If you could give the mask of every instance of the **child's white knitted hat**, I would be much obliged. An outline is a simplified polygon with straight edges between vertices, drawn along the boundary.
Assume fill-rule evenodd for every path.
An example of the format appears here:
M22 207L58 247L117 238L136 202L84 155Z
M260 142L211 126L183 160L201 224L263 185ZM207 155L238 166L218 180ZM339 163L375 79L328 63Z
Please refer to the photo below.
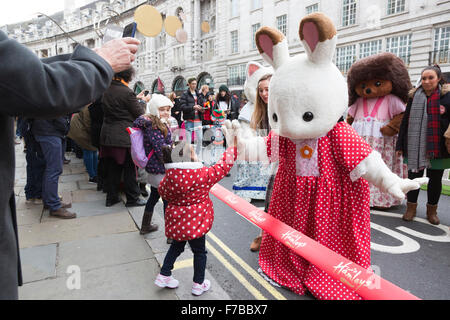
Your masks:
M147 106L146 113L149 114L159 117L159 108L162 107L168 106L173 107L173 104L171 100L165 96L160 94L152 94L152 99L148 102Z

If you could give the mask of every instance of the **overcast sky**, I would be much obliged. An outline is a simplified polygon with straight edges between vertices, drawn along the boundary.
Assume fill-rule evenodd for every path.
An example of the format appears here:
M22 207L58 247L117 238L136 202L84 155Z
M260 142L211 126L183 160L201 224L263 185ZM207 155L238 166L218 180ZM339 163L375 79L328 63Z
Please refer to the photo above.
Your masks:
M52 14L56 12L64 10L64 0L0 0L0 26L13 23L29 20L35 17L37 12L41 12L48 15ZM95 0L75 0L77 7L79 7Z

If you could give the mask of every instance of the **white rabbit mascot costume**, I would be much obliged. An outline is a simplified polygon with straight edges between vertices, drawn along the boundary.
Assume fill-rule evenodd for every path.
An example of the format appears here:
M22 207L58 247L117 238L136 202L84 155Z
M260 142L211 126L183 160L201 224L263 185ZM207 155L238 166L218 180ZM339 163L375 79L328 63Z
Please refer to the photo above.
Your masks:
M257 162L250 163L242 160L237 160L237 172L233 184L233 192L243 198L250 199L264 200L266 196L267 187L272 169ZM255 107L258 90L258 83L264 76L273 74L273 69L265 67L258 63L252 61L247 64L246 73L246 80L244 86L244 90L245 94L248 99L248 103L242 108L238 119L246 134L250 136L255 134L250 128L251 118ZM266 136L269 132L255 132L260 136Z
M267 138L247 138L241 134L238 122L226 123L227 129L236 129L238 140L238 153L244 154L247 160L261 160L280 161L269 209L269 214L345 257L365 268L370 267L370 211L369 206L370 194L368 181L399 198L403 199L408 191L419 188L426 178L415 181L400 178L391 172L381 159L380 154L375 151L345 122L337 122L348 107L347 84L341 73L332 62L337 40L336 30L331 20L322 13L315 13L305 17L301 22L299 32L306 54L289 58L287 42L282 32L264 26L256 33L256 41L260 53L275 69L269 88L269 122L272 130ZM302 296L308 289L317 299L361 299L357 294L293 252L286 246L265 232L262 241L259 258L259 263L263 272L276 282Z

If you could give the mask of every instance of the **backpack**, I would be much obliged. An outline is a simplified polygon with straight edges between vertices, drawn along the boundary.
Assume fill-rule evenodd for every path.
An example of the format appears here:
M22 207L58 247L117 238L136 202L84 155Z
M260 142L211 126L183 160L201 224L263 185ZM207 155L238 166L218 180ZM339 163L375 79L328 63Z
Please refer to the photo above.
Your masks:
M147 157L144 146L144 135L141 129L133 127L129 127L126 129L130 136L131 144L131 156L134 163L137 167L142 168L146 167L149 160L154 153L154 150L151 151Z

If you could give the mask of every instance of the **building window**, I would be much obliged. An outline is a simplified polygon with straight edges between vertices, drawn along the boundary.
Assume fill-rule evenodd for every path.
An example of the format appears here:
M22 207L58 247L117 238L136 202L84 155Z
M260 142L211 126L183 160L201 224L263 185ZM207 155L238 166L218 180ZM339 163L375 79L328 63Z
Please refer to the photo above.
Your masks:
M257 9L262 8L262 0L251 0L252 2L252 10L256 10Z
M312 13L320 11L319 10L319 4L317 3L306 7L306 13L307 15Z
M450 26L435 29L434 50L431 54L431 64L443 64L450 63Z
M236 30L231 32L231 52L232 54L240 52L239 51L239 46L238 31Z
M356 11L357 1L355 0L343 0L343 5L342 24L343 26L347 26L354 25L356 22Z
M215 41L213 37L212 39L204 40L203 43L203 60L206 61L212 60L212 59L215 55Z
M230 0L231 4L231 18L238 17L239 15L239 0Z
M166 46L166 34L163 30L155 39L156 47L156 49L158 49L162 48Z
M187 81L182 77L178 77L175 81L174 83L173 90L177 95L180 95L186 91L187 87Z
M256 49L256 41L255 36L257 31L261 28L261 24L259 23L255 23L257 24L252 25L251 36L251 48L252 50Z
M45 58L49 57L49 51L46 49L42 49L41 52L41 58Z
M157 53L157 70L161 70L164 69L165 65L165 53L161 52L162 53Z
M395 54L403 60L406 65L409 65L410 61L411 51L411 36L410 34L408 35L399 36L395 37L387 38L386 49L387 52L390 52Z
M86 41L86 46L91 49L95 47L95 40L93 39L89 39L87 40Z
M245 81L246 76L245 74L246 68L246 64L239 64L241 65L236 65L228 67L228 76L227 85L230 86L234 86L243 85Z
M360 44L360 51L359 58L363 58L376 54L380 53L382 50L382 40L374 40L376 41L371 41L363 43Z
M204 85L208 85L209 89L210 92L214 92L214 85L215 87L214 81L210 74L208 73L203 73L199 76L198 81L197 88L200 89Z
M216 17L214 16L212 17L211 17L209 22L210 28L210 32L213 33L216 31Z
M184 55L184 46L182 46L173 49L173 65L177 67L183 67L185 62Z
M343 74L347 73L351 66L356 60L356 45L349 45L351 46L340 47L336 49L336 64L339 69Z
M390 15L398 13L405 11L405 0L388 0L387 13L389 15Z
M146 62L145 53L144 55L139 55L136 59L135 61L136 69L139 73L140 72L145 69L146 69Z
M162 87L158 86L158 79L154 81L152 87L152 91L150 92L160 94L164 94L164 86L165 88L164 84L161 79L159 79L161 82L161 86ZM161 91L157 88L160 87Z
M182 24L183 29L184 27L185 15L184 11L182 7L178 7L176 10L175 14L180 20Z
M285 14L286 15L278 16L276 19L276 25L279 31L280 30L286 37L287 35L287 15Z

